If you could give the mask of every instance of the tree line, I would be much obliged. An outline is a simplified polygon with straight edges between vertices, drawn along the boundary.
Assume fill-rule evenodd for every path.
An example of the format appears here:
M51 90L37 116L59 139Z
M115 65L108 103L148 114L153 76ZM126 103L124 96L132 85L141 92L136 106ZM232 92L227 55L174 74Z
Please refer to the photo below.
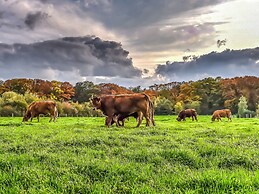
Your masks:
M21 116L26 108L32 101L49 99L57 101L60 114L68 116L88 116L101 115L100 112L93 111L90 104L90 98L96 95L115 94L136 93L143 92L149 95L155 104L155 113L158 115L177 114L180 110L188 108L195 108L199 114L210 114L217 109L229 108L233 113L239 116L243 116L247 114L256 115L256 111L259 111L259 78L252 76L247 76L243 77L237 77L224 79L220 77L214 78L209 77L198 81L178 82L172 82L165 84L156 84L146 88L142 88L141 86L125 88L116 84L110 83L95 84L89 81L78 82L74 85L68 82L51 81L38 79L12 79L4 81L0 81L0 116L6 116L10 115Z

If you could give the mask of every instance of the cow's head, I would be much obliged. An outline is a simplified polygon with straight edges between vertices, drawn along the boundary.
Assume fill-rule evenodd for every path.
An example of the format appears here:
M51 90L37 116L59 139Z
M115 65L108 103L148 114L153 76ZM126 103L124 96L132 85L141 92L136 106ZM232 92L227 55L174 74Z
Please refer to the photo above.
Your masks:
M95 97L91 99L92 105L93 105L95 109L101 109L101 98L97 97Z
M30 112L26 112L23 117L22 123L23 122L28 121L29 120L31 116Z
M212 115L211 121L215 121L215 117L213 116Z
M177 121L181 121L181 117L178 116L176 119Z

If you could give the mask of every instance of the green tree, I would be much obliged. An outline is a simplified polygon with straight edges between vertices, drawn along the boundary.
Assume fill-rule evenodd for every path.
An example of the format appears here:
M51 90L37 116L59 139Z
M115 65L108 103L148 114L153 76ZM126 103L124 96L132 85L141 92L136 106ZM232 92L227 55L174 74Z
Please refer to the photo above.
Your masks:
M257 104L256 113L257 117L259 117L259 103Z
M224 108L224 100L222 96L222 91L220 87L220 82L221 78L220 77L214 78L209 77L192 83L195 89L195 90L194 94L200 97L200 99L199 101L201 102L200 106L200 110L202 114L211 114L214 110Z
M248 107L247 102L247 101L246 97L242 96L239 98L238 109L238 113L239 117L245 117L245 112L246 112Z
M78 102L80 103L89 101L90 97L91 99L92 95L94 95L98 94L100 91L99 87L92 82L88 81L83 81L85 82L80 82L76 83L75 88L75 94L73 98L73 101Z
M200 106L201 102L199 101L192 101L189 103L185 104L185 109L194 109L198 112L196 113L200 113Z
M14 108L18 113L19 111L21 116L26 109L28 104L27 103L25 100L24 96L20 94L18 94L14 92L6 92L2 94L2 100L3 100L2 104L3 108L5 106L10 106Z
M175 112L177 114L182 110L184 109L184 103L181 101L177 102L174 106Z
M169 115L173 114L173 103L169 100L164 97L157 97L155 100L154 104L155 106L155 114L160 115Z

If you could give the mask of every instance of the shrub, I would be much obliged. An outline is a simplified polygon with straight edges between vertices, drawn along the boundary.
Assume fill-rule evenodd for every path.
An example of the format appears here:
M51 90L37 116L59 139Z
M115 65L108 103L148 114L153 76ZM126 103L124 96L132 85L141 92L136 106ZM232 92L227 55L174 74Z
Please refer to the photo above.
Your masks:
M15 109L15 108L10 105L6 105L0 108L0 116L5 116L3 117L12 116L19 116L19 114Z

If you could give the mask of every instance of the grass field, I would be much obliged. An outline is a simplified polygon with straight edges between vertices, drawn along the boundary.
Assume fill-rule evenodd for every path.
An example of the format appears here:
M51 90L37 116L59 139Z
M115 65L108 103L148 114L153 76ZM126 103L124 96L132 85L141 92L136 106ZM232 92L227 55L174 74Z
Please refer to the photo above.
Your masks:
M156 116L156 127L148 128L144 126L145 121L140 128L135 128L136 124L133 118L126 122L125 127L119 128L113 126L109 128L104 127L104 118L58 118L57 123L48 123L49 118L41 118L39 123L35 120L31 123L21 123L22 118L0 118L0 193L141 193L243 193L259 193L259 118L243 119L234 119L230 123L225 119L221 122L210 123L210 116L199 116L199 122L192 122L190 118L185 122L176 122L176 116Z

